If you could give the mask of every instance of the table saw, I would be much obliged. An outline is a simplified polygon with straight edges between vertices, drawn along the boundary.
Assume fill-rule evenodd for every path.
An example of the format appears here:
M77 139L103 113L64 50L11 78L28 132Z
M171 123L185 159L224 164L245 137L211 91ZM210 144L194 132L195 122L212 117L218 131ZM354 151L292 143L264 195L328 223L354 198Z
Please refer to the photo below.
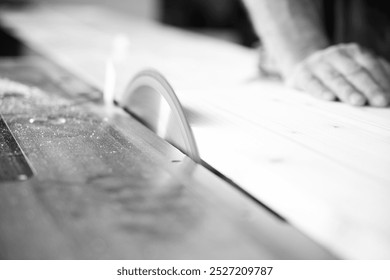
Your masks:
M259 78L256 65L258 56L254 51L235 45L89 6L42 6L19 10L3 10L0 17L10 33L26 46L26 54L16 57L2 58L0 65L1 154L0 181L0 257L7 259L307 259L359 258L368 259L390 258L389 188L390 116L388 109L353 108L346 105L315 100L305 94L285 89L280 83ZM120 106L134 77L145 68L157 69L175 92L197 148L198 158L173 141L168 141L146 127L141 120ZM115 85L112 104L103 101L113 43L119 36L129 38L129 50L115 64Z

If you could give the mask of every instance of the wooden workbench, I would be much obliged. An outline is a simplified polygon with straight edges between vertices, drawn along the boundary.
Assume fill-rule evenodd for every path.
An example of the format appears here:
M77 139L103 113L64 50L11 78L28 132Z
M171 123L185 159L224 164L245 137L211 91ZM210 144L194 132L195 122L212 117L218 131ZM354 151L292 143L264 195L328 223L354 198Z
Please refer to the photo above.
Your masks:
M163 72L172 83L187 111L203 161L219 172L230 182L247 192L338 256L348 258L390 258L390 206L388 202L390 181L390 114L389 109L353 108L343 104L318 101L301 93L288 90L275 83L257 79L256 68L256 54L251 50L158 25L132 19L92 7L43 7L25 11L10 11L2 13L2 18L15 34L33 48L51 59L97 89L104 89L105 64L110 53L112 42L117 34L123 34L131 40L131 49L119 67L117 94L122 94L130 78L143 67L151 66ZM235 203L236 197L228 203ZM162 163L156 160L156 166Z
M38 87L26 96L11 92L1 95L0 110L4 121L26 157L34 173L32 177L0 178L0 258L5 259L222 259L249 259L332 258L330 254L283 220L201 166L195 163L119 109L105 110L100 101L101 93L82 83L69 74L39 57L0 60L0 75L28 85ZM21 153L9 144L13 141L0 139L3 153L0 154L0 170L11 169L4 163L17 161ZM3 128L2 135L7 135L7 128Z

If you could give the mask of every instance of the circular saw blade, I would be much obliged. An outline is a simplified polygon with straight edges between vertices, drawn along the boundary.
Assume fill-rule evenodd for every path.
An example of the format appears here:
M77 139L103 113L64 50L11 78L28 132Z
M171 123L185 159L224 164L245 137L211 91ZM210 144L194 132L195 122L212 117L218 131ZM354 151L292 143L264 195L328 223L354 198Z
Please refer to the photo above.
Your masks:
M118 104L159 136L173 145L191 158L196 162L200 162L200 157L191 128L187 120L182 106L173 89L163 75L155 70L148 69L141 72L132 80L120 100L115 100Z

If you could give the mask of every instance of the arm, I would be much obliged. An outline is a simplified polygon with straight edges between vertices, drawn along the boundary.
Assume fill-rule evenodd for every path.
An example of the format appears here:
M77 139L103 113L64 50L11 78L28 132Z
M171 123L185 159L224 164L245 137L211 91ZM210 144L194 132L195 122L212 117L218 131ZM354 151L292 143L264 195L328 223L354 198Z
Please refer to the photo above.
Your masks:
M279 68L284 76L288 76L296 64L308 56L316 51L328 47L329 43L324 33L319 2L318 0L244 0L256 31L261 37L266 49L276 61Z
M331 46L324 32L321 8L321 0L243 0L247 7L256 31L260 36L266 49L274 59L283 76L290 86L303 90L319 98L327 100L339 100L354 105L361 105L368 104L381 107L388 106L390 102L390 75L388 63L381 58L377 57L355 44Z

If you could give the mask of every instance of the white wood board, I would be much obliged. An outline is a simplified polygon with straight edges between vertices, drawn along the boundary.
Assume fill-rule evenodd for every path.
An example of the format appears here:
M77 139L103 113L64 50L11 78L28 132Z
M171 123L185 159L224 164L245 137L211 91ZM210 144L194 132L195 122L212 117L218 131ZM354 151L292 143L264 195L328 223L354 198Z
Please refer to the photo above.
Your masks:
M122 92L133 75L145 67L152 67L161 71L172 84L185 108L190 112L189 119L203 160L315 239L343 257L350 258L390 258L390 151L390 109L354 108L344 104L318 101L302 93L287 89L276 83L259 80L256 72L257 56L254 51L231 44L147 22L137 21L130 18L92 7L77 8L60 6L53 8L42 7L34 10L2 13L1 17L26 42L79 76L101 89L104 85L105 65L112 46L112 42L117 34L125 34L132 44L126 57L117 67L119 73L117 91L118 95Z

